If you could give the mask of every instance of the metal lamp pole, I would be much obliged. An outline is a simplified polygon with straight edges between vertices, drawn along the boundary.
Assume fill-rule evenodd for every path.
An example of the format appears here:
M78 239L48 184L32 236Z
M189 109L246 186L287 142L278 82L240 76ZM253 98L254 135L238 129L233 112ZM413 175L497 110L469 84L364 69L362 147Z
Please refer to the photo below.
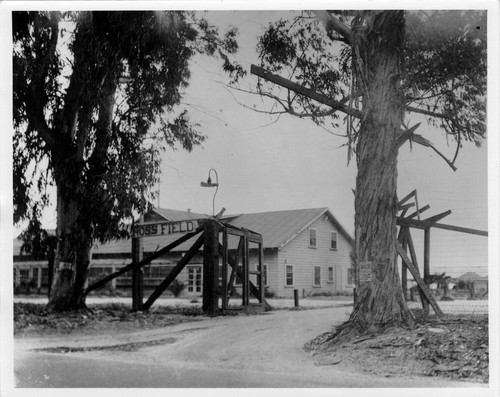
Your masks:
M209 171L207 182L202 182L199 184L203 187L216 187L216 189L213 198L213 215L215 215L215 198L218 191L219 184L217 171L213 168L212 167ZM212 171L215 173L216 182L212 182L210 175Z

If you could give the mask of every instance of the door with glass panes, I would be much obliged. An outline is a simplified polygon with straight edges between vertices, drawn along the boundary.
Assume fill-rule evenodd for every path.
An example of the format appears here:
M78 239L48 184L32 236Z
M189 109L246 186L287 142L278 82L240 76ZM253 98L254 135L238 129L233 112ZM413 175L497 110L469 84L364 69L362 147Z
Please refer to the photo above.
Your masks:
M201 293L202 291L202 266L188 266L188 284L187 289L189 293Z

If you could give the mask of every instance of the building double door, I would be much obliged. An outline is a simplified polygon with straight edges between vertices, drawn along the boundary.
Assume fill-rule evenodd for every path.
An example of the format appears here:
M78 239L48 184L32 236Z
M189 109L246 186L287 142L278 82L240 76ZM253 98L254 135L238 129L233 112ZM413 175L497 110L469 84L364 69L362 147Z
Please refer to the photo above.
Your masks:
M187 266L188 276L188 280L187 289L188 293L202 293L202 266L200 265Z

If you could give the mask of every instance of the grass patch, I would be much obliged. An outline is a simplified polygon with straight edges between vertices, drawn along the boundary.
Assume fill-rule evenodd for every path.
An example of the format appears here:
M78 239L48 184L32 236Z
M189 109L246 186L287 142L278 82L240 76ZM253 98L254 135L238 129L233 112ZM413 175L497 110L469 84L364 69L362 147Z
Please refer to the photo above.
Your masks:
M88 305L87 309L57 313L47 313L45 304L31 303L14 303L14 334L45 334L82 332L86 333L99 332L118 332L131 330L163 327L191 321L199 321L205 317L200 307L175 307L157 306L145 312L131 312L131 306L121 303L94 304Z

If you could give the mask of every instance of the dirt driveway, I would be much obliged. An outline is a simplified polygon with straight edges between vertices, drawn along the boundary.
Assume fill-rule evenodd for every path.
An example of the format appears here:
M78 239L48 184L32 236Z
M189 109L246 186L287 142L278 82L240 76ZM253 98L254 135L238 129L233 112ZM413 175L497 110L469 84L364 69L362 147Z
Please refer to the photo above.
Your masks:
M352 307L334 307L299 311L283 310L252 316L219 317L157 329L135 332L95 335L83 335L73 334L64 336L15 338L15 372L17 387L465 387L478 385L426 377L379 377L360 373L354 368L342 365L323 365L303 350L303 345L310 340L346 320ZM74 374L86 374L76 378Z

